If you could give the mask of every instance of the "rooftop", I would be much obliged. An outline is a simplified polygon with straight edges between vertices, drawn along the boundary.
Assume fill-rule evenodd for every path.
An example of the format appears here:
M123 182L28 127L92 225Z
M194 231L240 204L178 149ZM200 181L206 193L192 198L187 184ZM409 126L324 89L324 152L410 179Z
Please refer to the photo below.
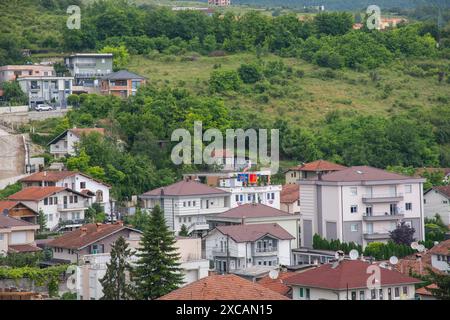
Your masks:
M0 214L0 229L4 228L19 227L23 227L38 226L36 225L31 223L23 220L7 216Z
M319 266L319 267L296 274L291 277L287 278L285 282L290 285L304 286L334 290L341 290L357 288L363 288L367 287L367 269L370 264L367 262L359 260L342 260L336 268L333 268L333 264L327 264ZM380 268L381 272L381 286L392 285L411 284L420 283L421 281L396 271L384 268Z
M268 275L264 277L257 281L257 283L263 286L284 296L288 296L288 295L291 291L290 287L286 285L285 280L286 279L294 275L296 273L287 271L288 272L279 272L278 278L274 279L273 279Z
M443 241L436 245L431 248L428 252L428 253L438 255L442 255L449 256L450 254L450 239Z
M29 187L25 188L18 192L8 197L10 200L29 201L36 201L41 200L50 196L56 193L67 190L68 191L74 193L83 197L88 197L88 196L70 189L69 188L52 186L48 186L44 187Z
M450 199L450 185L446 185L448 186L436 186L429 190L434 190L438 192L444 196ZM427 190L426 194L428 192Z
M194 181L187 181L183 180L164 187L162 187L146 192L141 196L181 196L202 195L206 195L215 194L219 195L220 194L224 195L228 194L228 192Z
M370 181L391 180L406 180L415 179L414 177L402 175L384 170L368 166L354 166L342 170L330 173L323 175L321 181L338 182Z
M9 210L11 209L19 203L18 201L2 200L4 201L0 201L0 214L2 214L3 213L5 209Z
M300 196L300 194L299 185L295 184L287 184L282 186L282 190L280 196L280 202L283 203L292 203L299 200Z
M78 174L102 184L109 186L109 185L105 183L91 177L83 173L75 171L69 171L63 170L65 171L45 171L37 172L19 180L19 182L39 182L44 181L53 182L57 182L61 180ZM87 190L82 190L81 193L86 194L91 191Z
M269 235L275 238L282 240L291 240L296 238L293 236L283 228L276 223L268 223L266 224L235 225L223 226L219 226L215 228L220 232L230 237L236 242L253 242L267 235Z
M255 203L250 204L244 204L226 211L222 213L216 215L211 219L218 218L251 218L270 217L289 216L293 215L285 212L263 204Z
M113 73L111 73L103 77L103 79L110 80L115 80L134 79L147 79L144 77L129 71L125 70L121 70Z
M288 298L257 283L254 283L235 275L228 274L226 275L214 275L204 278L173 291L166 295L158 299L162 300L288 300Z
M65 131L53 139L47 144L48 146L58 141L62 138L66 136L68 132L70 132L80 138L83 134L87 134L85 135L95 132L101 133L99 134L104 135L105 131L104 128L73 128Z
M316 172L321 171L338 171L346 168L348 167L324 160L317 160L312 162L303 164L295 167L290 168L289 170L298 171L312 171Z

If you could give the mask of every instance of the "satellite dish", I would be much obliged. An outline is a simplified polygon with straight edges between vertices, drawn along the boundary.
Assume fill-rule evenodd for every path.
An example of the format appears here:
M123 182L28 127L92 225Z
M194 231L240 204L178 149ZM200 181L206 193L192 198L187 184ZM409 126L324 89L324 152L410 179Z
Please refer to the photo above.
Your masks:
M424 252L425 250L425 246L423 245L419 245L416 247L416 251L417 250L420 252Z
M419 245L419 243L417 242L412 242L410 246L411 246L412 249L417 250L417 248Z
M352 249L349 253L350 259L353 260L357 260L359 256L359 252L355 249Z
M279 277L279 273L278 270L274 270L276 269L272 270L269 273L269 277L274 280L278 278Z
M391 256L389 260L390 264L395 265L398 263L398 258L395 256Z

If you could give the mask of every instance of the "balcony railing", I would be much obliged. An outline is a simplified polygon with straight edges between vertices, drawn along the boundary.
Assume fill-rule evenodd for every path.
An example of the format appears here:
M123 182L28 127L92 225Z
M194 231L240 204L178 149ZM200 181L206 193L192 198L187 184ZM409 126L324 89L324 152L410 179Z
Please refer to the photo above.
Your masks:
M405 215L397 212L393 213L389 212L376 212L369 214L365 213L363 216L363 220L368 221L381 221L398 220L403 218L404 216Z
M393 202L397 202L403 200L403 194L401 193L390 193L388 194L366 194L362 196L362 201L368 203L374 203Z
M253 250L253 254L256 256L264 256L277 255L278 251L278 248L276 247L273 247L269 248L256 248Z
M364 239L369 240L381 240L390 238L390 236L389 232L371 232L367 233L364 233Z

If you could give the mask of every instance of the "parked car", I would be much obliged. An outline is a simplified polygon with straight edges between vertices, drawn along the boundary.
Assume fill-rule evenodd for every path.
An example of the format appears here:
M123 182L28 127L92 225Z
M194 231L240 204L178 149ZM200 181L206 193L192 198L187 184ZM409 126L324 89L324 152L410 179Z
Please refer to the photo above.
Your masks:
M48 105L43 104L39 104L35 107L35 111L52 111L53 109L53 107Z

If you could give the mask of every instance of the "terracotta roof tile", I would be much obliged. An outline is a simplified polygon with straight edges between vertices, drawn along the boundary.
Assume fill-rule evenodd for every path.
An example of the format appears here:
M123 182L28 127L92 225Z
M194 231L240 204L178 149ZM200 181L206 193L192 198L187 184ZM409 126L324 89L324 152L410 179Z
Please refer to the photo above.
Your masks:
M56 182L66 178L74 175L78 173L77 172L71 171L40 171L42 172L37 172L27 177L25 177L19 180L21 182L39 182L41 181Z
M294 272L288 272L290 271L286 272L280 272L278 278L274 279L273 279L269 276L268 275L258 280L257 283L263 286L284 296L289 296L291 292L291 287L287 286L285 283L285 279L289 278L295 274Z
M20 227L24 226L22 227L37 226L33 224L24 220L19 219L3 215L4 214L0 214L0 228Z
M160 300L289 300L288 298L259 284L251 282L235 275L229 274L227 275L214 275L201 279L186 286L173 291L166 295L158 299Z
M303 164L292 168L289 170L300 171L315 171L313 172L322 171L338 171L346 168L348 167L324 160L317 160L312 162Z
M368 181L391 180L398 180L417 179L410 176L406 176L376 168L368 166L354 166L342 170L326 174L322 176L322 181L339 182Z
M282 190L280 196L281 197L280 202L283 203L292 203L299 200L300 196L300 192L299 185L295 184L287 184L282 186Z
M41 251L42 249L31 244L25 244L21 245L10 245L7 250L18 253L33 252Z
M406 275L412 274L410 273L421 275L428 275L428 268L430 268L437 273L441 273L441 271L433 267L431 263L431 255L429 251L421 256L421 261L414 255L407 256L399 260L397 264L393 266L395 270Z
M441 242L438 244L432 247L428 252L429 254L446 255L446 256L450 255L450 239Z
M252 242L258 240L266 235L270 235L281 240L291 240L296 238L293 236L282 227L275 223L268 223L266 224L257 224L239 225L219 226L215 228L223 234L231 237L234 241L239 242Z
M0 214L2 214L5 209L7 209L9 210L19 203L20 202L16 201L4 200L5 201L0 201Z
M228 192L194 181L186 181L182 180L173 184L163 187L158 188L147 192L142 195L145 196L159 196L163 195L168 196L183 196L198 195L221 194L228 194Z
M438 289L438 286L434 283L427 286L417 289L416 290L416 294L430 296L432 296L432 292L428 290L431 289Z
M298 273L286 279L285 282L290 285L295 285L312 287L336 290L342 290L347 288L362 288L367 287L367 282L368 276L367 269L369 263L359 260L343 260L337 267L333 269L331 264L322 265L314 269L308 270L302 273ZM410 277L396 271L383 268L380 268L381 272L381 286L420 283L420 280Z
M88 197L83 194L70 189L69 188L52 186L48 186L46 187L29 187L25 188L18 192L8 197L10 200L29 201L37 201L43 199L52 195L59 192L66 190L77 194L84 197Z
M216 215L213 217L222 218L248 218L267 217L288 216L292 215L285 212L263 204L256 203L254 204L244 204L226 211L222 213Z

